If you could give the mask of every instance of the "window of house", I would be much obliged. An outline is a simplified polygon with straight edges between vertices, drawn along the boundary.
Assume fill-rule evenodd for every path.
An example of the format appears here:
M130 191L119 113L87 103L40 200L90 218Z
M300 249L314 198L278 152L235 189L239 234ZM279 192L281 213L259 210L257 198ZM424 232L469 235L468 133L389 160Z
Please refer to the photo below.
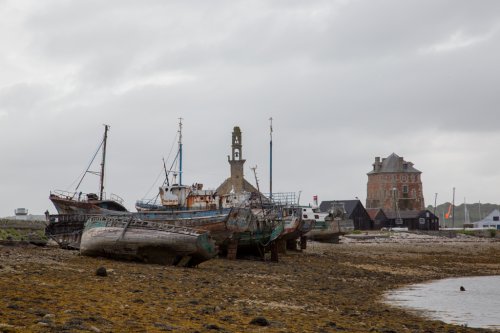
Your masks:
M314 215L315 220L316 219L319 219L319 215Z
M407 185L403 185L403 193L406 194L408 193L408 186Z
M493 221L499 221L499 216L493 216Z
M303 214L303 218L306 219L308 218L308 215L307 214Z

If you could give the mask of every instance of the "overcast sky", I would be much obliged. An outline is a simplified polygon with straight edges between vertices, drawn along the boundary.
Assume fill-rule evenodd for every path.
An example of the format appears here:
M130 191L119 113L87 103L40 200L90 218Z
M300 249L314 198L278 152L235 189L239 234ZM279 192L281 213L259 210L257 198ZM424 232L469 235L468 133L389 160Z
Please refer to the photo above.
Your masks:
M163 0L53 1L0 0L0 216L12 215L15 208L24 207L34 214L55 210L48 198L50 190L71 190L97 148L103 133L103 124L109 124L106 191L121 195L130 210L137 199L157 194L155 182L175 138L179 116L184 119L184 183L200 182L213 189L230 175L226 156L230 154L231 132L235 125L242 127L246 179L256 184L250 168L256 165L261 188L269 191L269 118L273 116L273 191L301 193L301 203L310 203L314 194L321 200L360 198L365 204L367 175L376 156L386 157L394 152L414 164L422 173L426 205L434 203L434 194L438 192L438 204L452 199L452 188L456 186L456 201L500 203L500 130L500 1L488 1L354 1L167 1ZM98 191L98 177L90 175L81 188L85 193Z

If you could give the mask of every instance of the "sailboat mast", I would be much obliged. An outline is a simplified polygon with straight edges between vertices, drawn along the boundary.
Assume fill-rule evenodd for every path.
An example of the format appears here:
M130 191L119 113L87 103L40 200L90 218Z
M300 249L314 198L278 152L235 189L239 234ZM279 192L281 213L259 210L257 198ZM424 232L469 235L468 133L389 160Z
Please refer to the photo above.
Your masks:
M105 128L105 129L103 141L103 145L102 160L101 164L100 181L100 200L103 200L104 186L105 166L106 153L107 139L107 133L109 129L109 125L104 124Z
M183 159L182 150L182 122L183 118L179 118L179 142L178 140L179 148L179 185L182 185L182 163Z

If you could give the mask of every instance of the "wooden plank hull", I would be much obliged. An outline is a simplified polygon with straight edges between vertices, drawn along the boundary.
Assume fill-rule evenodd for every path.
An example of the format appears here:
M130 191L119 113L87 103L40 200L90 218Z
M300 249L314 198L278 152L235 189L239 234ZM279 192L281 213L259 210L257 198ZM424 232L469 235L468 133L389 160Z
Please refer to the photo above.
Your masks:
M230 216L231 209L218 209L216 210L199 210L191 211L187 210L173 211L142 211L134 214L134 216L146 221L150 221L162 223L178 227L193 228L199 230L209 231L213 239L219 244L220 244L234 233L226 227L227 222Z
M340 227L340 221L336 219L328 219L320 222L316 221L315 226L307 233L304 235L309 239L321 241L331 241L336 242L341 234Z
M217 253L215 242L211 240L208 232L200 232L196 230L127 218L98 217L89 219L83 232L80 247L80 254L91 256L103 256L128 260L136 260L167 265L179 265L191 267L214 257Z
M346 232L354 230L353 221L349 219L333 218L326 218L324 222L320 221L316 221L314 227L304 235L309 239L328 242L332 242L337 243L339 240L339 236L344 235Z

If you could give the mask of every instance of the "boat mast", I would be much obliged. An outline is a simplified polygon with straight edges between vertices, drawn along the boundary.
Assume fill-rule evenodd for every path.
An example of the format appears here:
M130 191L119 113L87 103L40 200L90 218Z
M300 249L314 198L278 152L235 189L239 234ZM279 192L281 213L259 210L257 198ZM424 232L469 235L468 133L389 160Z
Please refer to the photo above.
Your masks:
M105 167L106 151L107 137L107 133L109 129L109 125L104 124L105 128L103 143L102 161L101 164L100 183L100 200L103 200L104 184Z
M179 135L179 142L178 140L179 148L179 186L183 185L182 184L182 122L183 118L179 118L179 131L178 129Z
M272 193L273 195L272 188L272 137L273 129L272 125L273 117L269 118L270 122L270 199L272 203Z

